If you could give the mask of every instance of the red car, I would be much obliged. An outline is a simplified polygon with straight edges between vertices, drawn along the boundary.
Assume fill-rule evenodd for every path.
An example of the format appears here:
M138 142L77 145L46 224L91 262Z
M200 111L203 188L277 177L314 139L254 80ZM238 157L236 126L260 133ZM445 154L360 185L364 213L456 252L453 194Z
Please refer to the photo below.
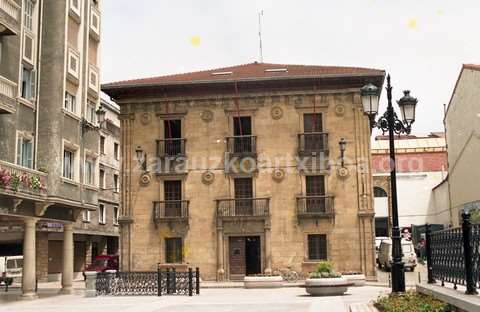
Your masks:
M95 257L94 261L89 265L86 267L83 273L84 278L86 278L85 273L87 271L94 271L98 273L104 272L108 270L117 270L118 272L119 266L119 257L116 255L101 255L96 257Z

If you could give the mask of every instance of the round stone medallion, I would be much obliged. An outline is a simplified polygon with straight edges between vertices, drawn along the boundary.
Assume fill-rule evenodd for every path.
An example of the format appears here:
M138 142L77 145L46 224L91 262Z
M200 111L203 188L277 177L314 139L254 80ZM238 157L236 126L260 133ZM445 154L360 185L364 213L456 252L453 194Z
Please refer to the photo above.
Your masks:
M202 182L207 185L212 184L214 180L215 177L213 172L209 171L207 171L202 174Z
M150 184L151 180L151 175L148 173L143 173L140 178L140 185L142 186L146 186Z
M202 112L201 117L203 121L208 122L212 121L213 119L213 112L209 110L206 110Z
M143 125L148 125L151 121L151 114L147 112L143 112L145 113L142 113L140 120Z
M283 116L283 112L282 108L278 106L274 106L271 110L271 115L274 120L277 120L282 118Z
M345 107L343 104L337 104L335 107L335 112L337 116L343 116L345 113L346 108Z
M285 171L282 169L274 169L272 173L272 177L274 181L279 182L281 182L285 177Z
M339 169L338 167L337 174L339 178L341 178L345 179L346 178L349 176L349 171L348 169L344 167L340 167Z

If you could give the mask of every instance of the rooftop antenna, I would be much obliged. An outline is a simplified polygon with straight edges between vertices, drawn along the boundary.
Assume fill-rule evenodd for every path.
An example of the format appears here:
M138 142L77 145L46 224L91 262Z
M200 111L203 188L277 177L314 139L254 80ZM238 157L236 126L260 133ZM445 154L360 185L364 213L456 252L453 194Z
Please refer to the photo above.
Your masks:
M259 43L260 59L260 63L263 63L263 55L262 38L262 32L261 23L261 19L263 15L263 10L262 10L258 13L259 31Z

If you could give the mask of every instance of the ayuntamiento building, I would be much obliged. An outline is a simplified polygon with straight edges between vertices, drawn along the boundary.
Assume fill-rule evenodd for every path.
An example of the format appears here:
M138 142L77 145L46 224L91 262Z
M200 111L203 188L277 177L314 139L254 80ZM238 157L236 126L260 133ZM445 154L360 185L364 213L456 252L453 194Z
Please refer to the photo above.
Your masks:
M319 261L327 259L333 262L337 271L360 271L375 279L374 233L370 147L370 128L362 108L359 88L370 82L381 88L385 71L363 68L255 63L212 70L104 84L102 89L120 105L122 159L121 218L121 270L139 271L156 269L158 263L179 266L199 266L204 280L236 279L249 274L267 274L278 268L288 268L305 273L311 272ZM341 152L339 141L344 138L346 142L345 151Z

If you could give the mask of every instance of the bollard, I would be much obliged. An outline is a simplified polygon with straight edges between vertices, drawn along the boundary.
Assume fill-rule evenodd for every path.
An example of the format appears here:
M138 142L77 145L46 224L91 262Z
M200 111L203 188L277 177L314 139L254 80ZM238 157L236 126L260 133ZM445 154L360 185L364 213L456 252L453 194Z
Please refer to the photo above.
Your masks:
M191 267L188 270L188 290L189 296L192 296L193 294L193 271Z
M85 297L95 297L97 296L96 285L97 272L93 271L87 271L85 272L86 278L85 284L86 282L86 288Z
M196 294L199 295L200 293L200 272L198 267L196 267Z

